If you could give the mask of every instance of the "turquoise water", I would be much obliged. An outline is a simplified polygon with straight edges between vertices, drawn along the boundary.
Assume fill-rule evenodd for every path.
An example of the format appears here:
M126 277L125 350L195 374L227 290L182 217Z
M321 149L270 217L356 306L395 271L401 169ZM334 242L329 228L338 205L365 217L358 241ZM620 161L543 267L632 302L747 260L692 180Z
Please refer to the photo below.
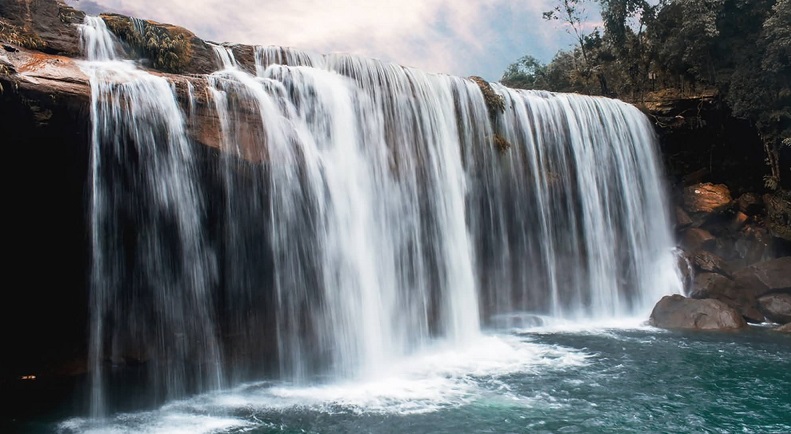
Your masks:
M371 377L342 383L328 382L302 387L265 381L169 404L153 411L119 414L99 423L81 418L68 418L48 427L57 432L236 433L450 433L787 433L791 432L791 337L758 326L741 333L693 333L669 332L643 326L610 328L591 326L557 325L487 334L466 348L436 346L404 359Z

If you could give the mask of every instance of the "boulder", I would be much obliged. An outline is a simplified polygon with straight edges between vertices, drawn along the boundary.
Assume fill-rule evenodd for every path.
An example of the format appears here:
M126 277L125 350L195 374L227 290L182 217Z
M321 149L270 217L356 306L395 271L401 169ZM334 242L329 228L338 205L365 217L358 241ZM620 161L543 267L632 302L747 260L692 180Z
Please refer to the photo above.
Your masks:
M694 251L700 249L712 249L716 244L716 238L707 230L701 228L689 227L683 231L681 238L681 246L690 251Z
M791 293L769 293L758 298L758 308L767 320L780 324L791 323Z
M739 211L749 216L758 215L764 211L764 203L761 197L753 193L748 192L743 194L735 201Z
M764 228L748 224L737 235L732 247L732 253L739 261L732 261L734 265L740 265L739 268L755 264L772 258L773 248L772 238Z
M753 294L756 298L766 293L786 290L791 289L791 257L786 256L757 263L734 272L733 276L735 281L741 286Z
M771 330L778 332L785 333L791 333L791 323L787 323L787 324L777 327Z
M675 209L676 225L676 229L683 229L688 227L692 225L693 221L688 214L683 208L677 206Z
M735 310L719 300L711 299L698 300L684 297L677 294L663 297L655 306L650 316L649 324L656 327L668 329L722 330L736 330L746 327L747 323L741 315Z
M683 192L683 204L686 211L692 214L708 214L720 212L728 208L732 201L729 189L726 185L722 184L701 183L686 187Z
M764 315L758 308L758 304L754 296L749 292L740 287L733 281L727 277L716 273L705 272L696 274L690 294L690 298L697 299L713 299L721 301L741 314L747 322L760 323L764 322Z

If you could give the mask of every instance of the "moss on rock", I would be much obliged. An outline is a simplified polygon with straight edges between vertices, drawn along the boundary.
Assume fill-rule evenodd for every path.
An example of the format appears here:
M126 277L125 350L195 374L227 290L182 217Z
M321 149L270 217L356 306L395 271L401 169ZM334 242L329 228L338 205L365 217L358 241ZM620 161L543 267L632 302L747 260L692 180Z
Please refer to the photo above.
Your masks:
M113 14L101 15L109 30L125 43L139 56L148 59L152 68L165 72L176 73L182 73L186 71L192 57L192 40L196 36L184 28Z
M46 43L40 36L27 26L20 26L12 23L0 17L0 40L10 44L19 46L27 49L40 50L46 47Z
M493 121L497 116L505 111L505 106L504 99L501 95L497 94L488 82L482 78L477 76L473 76L469 78L474 81L479 87L482 93L490 116Z
M499 134L494 134L494 146L497 151L502 154L506 152L510 149L512 145L509 141Z

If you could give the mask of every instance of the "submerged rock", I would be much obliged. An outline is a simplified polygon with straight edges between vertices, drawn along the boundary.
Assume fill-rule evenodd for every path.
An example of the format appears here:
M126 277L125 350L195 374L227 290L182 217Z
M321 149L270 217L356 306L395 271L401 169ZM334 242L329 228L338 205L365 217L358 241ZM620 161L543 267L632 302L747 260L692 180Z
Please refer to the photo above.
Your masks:
M650 316L649 324L656 327L668 329L724 330L734 330L746 327L747 323L739 312L721 301L713 299L705 299L701 300L688 298L677 294L663 297L655 306Z

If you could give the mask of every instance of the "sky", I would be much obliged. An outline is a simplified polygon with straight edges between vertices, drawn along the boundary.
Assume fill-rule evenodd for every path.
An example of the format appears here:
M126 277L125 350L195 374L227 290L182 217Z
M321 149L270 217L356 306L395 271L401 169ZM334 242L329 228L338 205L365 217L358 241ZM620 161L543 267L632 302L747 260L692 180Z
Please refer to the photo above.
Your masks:
M498 81L507 66L528 53L547 64L559 49L568 49L574 40L558 22L542 20L542 12L552 9L554 0L251 0L67 0L68 4L93 15L103 12L113 12L185 27L202 39L217 42L286 46L319 54L346 53L378 59L420 69L429 72L465 76L478 75L489 81Z

